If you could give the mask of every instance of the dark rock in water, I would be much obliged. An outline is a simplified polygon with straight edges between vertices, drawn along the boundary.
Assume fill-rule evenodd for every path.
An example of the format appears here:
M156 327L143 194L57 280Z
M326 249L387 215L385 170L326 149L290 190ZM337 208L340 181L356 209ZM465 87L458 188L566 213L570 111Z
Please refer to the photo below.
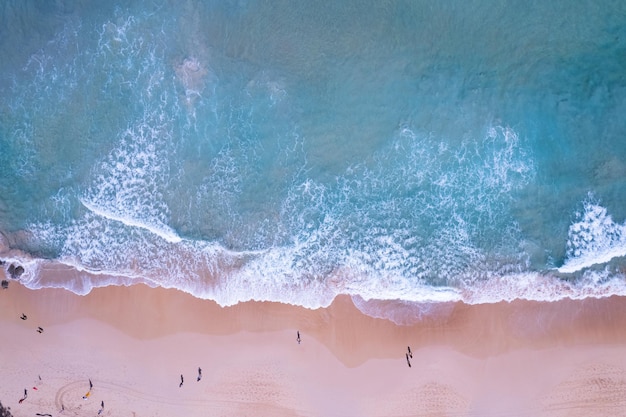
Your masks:
M0 265L4 265L5 263L5 261L4 260L0 260Z
M7 289L9 284L10 283L6 280L2 280L1 283L1 288L3 289Z
M23 267L21 266L17 266L15 269L15 274L16 278L19 278L24 272L25 271Z
M23 266L18 265L17 268L15 265L11 264L8 269L8 271L11 276L11 278L15 279L19 279L19 277L23 274L24 270Z

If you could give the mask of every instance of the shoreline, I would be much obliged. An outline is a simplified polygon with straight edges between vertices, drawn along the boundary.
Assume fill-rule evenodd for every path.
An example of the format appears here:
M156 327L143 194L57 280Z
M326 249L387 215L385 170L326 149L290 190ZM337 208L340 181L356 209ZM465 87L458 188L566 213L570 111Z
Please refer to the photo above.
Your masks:
M237 267L229 266L217 255L215 269L203 269L199 271L204 281L199 285L191 284L187 281L172 285L158 278L168 272L164 269L156 276L145 276L138 267L132 274L122 275L110 272L85 270L75 265L52 259L37 258L18 249L9 249L12 238L0 233L0 258L4 275L12 275L7 268L14 266L23 268L22 273L12 276L13 280L38 290L55 288L67 290L83 297L102 286L126 286L145 285L151 288L172 288L204 300L216 300L219 306L224 308L261 299L271 303L290 305L307 309L329 309L336 298L349 297L365 315L388 319L399 325L410 325L415 321L420 322L423 315L430 316L430 306L438 310L447 310L449 306L463 304L478 306L504 303L535 302L545 304L573 301L585 302L590 299L605 299L613 297L626 297L626 281L619 274L606 281L597 282L593 276L570 280L558 275L545 274L539 271L504 276L476 282L463 288L435 287L425 291L423 287L415 288L419 295L414 301L383 296L382 299L365 300L358 290L351 295L339 294L323 286L297 290L287 285L288 298L281 295L285 289L279 282L277 287L258 288L251 292L246 292L247 279L235 279L235 288L241 289L233 296L232 286L221 281L221 271L227 274L236 271ZM324 279L341 281L350 272L339 269ZM301 294L313 295L314 301L297 296ZM314 294L322 294L316 300ZM372 294L368 289L365 294Z
M66 415L92 415L100 397L83 402L86 380L91 377L107 405L102 415L251 415L262 409L268 415L342 416L347 415L425 415L473 415L526 410L536 415L555 416L583 407L584 415L626 415L607 413L607 402L626 411L626 297L545 302L517 301L478 305L446 303L414 325L400 326L388 320L369 317L359 311L348 296L337 297L330 307L314 310L272 302L248 302L225 308L174 289L152 288L142 285L97 288L84 297L61 289L30 290L12 281L9 289L0 291L0 330L8 340L0 350L5 359L7 385L0 388L0 399L16 416L59 411L62 404ZM177 388L181 372L185 373L187 390ZM410 369L404 357L409 345L413 354ZM18 405L24 388L30 388L28 400ZM40 374L44 383L37 391L31 388ZM203 368L203 381L195 381L195 369ZM302 344L296 342L296 331L301 332ZM577 389L589 394L570 395ZM35 330L38 325L45 329L40 335ZM27 320L19 320L22 313L29 315Z

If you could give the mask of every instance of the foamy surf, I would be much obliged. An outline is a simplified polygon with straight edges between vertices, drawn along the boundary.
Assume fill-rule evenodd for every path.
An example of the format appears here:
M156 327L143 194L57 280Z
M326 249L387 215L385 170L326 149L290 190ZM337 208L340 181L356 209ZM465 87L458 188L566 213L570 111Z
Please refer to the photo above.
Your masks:
M398 287L389 287L384 290L354 273L347 281L349 288L345 288L347 271L343 271L343 283L338 287L338 278L330 279L325 283L312 281L307 285L293 284L293 280L250 280L247 272L237 270L221 274L203 283L197 280L165 283L139 274L122 275L103 270L99 271L78 266L73 260L57 261L30 259L22 254L6 253L1 254L6 274L9 265L22 265L26 270L18 280L30 289L51 288L65 289L80 295L86 295L95 288L116 285L125 286L143 284L153 287L175 288L199 298L213 300L222 306L229 306L248 301L265 301L278 302L313 309L328 307L338 295L350 295L358 308L366 315L390 320L401 325L412 324L426 316L445 312L452 303L484 304L518 300L553 302L568 298L572 299L601 298L617 295L626 296L625 276L607 270L588 271L576 282L565 281L554 275L533 273L515 274L487 279L459 288L446 287L416 286L410 294Z
M596 203L590 196L583 204L583 212L577 214L578 220L572 223L569 229L567 247L567 258L562 266L557 269L562 273L573 273L595 265L607 263L615 258L626 256L626 224L619 224L613 221L606 208Z

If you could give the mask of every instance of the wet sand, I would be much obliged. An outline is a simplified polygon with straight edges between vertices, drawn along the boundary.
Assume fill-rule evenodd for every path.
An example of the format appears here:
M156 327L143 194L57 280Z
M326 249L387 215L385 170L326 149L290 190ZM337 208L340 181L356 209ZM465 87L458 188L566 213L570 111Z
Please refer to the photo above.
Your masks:
M12 281L8 290L0 291L1 372L0 400L16 417L47 413L57 416L95 416L104 400L103 416L530 416L626 416L626 297L545 303L522 301L482 305L448 304L411 326L399 326L387 320L368 317L356 308L349 297L339 297L329 308L313 310L275 303L250 302L224 308L211 301L200 300L180 291L142 286L97 288L84 297L62 290L51 289L31 291ZM407 345L412 348L411 368L406 361ZM95 385L87 399L82 398L89 390L89 378ZM17 403L27 388L28 398L21 404ZM202 379L197 381L197 368L202 367ZM180 374L184 375L184 385L179 388ZM299 345L295 337L299 330L302 340Z

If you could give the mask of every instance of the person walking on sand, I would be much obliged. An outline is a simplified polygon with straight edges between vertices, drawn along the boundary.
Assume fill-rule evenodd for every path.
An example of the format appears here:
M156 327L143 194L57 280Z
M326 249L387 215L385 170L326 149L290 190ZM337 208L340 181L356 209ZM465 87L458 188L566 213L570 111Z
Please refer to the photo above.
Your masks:
M183 383L184 383L184 379L182 373L181 376L181 381L179 385L179 388L182 387Z
M104 408L104 401L101 402L101 407L99 411L98 410L98 415L99 415L103 412Z
M202 378L202 371L200 367L198 369L198 374L197 381L200 381Z
M27 320L27 316L26 315L22 313L21 317L19 317L23 320Z
M89 391L82 397L85 401L90 395L91 393L92 388L93 390L93 385L91 379L89 379Z
M299 345L301 343L301 339L299 331L297 331L297 341Z
M406 360L409 367L411 367L411 364L408 353L404 354L406 355Z
M409 357L411 358L413 357L412 354L410 347L411 346L407 346L408 352Z

